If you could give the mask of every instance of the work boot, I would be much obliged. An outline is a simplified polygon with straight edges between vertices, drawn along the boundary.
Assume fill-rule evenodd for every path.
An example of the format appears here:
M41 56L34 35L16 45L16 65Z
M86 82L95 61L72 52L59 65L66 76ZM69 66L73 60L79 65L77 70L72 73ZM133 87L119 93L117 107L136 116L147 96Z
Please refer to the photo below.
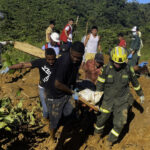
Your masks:
M105 145L108 150L111 150L112 148L113 143L107 140L106 139Z

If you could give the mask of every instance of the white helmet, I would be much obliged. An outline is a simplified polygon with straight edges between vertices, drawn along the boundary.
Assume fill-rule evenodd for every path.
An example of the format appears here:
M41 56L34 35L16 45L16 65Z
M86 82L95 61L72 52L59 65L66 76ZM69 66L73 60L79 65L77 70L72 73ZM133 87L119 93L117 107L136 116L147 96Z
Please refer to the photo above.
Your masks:
M132 32L136 32L137 30L137 26L134 26L131 30Z
M53 32L50 36L51 39L55 42L60 42L59 38L59 34L57 32Z

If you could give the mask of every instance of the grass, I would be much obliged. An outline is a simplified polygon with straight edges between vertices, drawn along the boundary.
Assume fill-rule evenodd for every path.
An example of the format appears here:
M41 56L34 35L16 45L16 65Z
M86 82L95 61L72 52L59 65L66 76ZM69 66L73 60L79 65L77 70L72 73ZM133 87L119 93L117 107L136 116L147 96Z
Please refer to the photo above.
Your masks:
M141 50L142 55L140 59L140 60L145 61L146 61L150 59L150 48L148 43L144 43L144 46Z

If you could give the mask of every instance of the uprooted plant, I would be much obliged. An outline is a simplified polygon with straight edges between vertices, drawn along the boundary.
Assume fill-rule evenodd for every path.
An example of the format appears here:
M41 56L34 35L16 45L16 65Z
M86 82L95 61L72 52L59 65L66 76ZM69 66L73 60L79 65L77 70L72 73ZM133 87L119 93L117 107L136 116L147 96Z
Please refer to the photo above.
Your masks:
M22 127L24 125L30 126L35 125L35 120L34 111L35 107L33 108L31 112L27 111L27 109L25 109L22 107L23 103L22 105L22 100L20 100L20 102L15 106L12 105L11 100L10 98L4 98L0 100L0 130L4 130L3 129L7 131L15 132L19 131Z

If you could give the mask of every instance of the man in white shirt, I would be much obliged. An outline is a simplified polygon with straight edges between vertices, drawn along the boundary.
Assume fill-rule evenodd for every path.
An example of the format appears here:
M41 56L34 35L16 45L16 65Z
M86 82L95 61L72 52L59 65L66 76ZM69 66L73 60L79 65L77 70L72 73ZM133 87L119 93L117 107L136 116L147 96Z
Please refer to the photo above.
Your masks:
M91 33L87 35L85 40L84 44L86 48L85 57L85 61L89 60L90 59L94 59L95 55L97 52L101 52L100 40L100 36L96 33L98 33L98 28L95 26L93 26L91 30Z

